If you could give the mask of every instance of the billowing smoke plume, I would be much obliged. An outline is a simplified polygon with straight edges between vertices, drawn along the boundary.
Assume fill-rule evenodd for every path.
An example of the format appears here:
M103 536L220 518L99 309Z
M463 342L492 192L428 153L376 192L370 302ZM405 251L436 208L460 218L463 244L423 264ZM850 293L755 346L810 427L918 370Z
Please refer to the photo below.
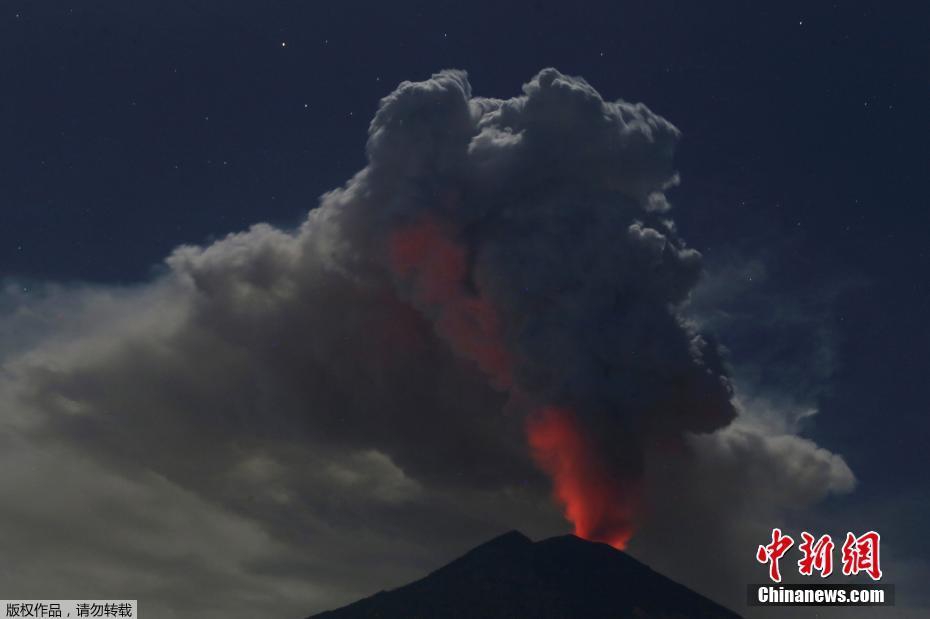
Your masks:
M808 461L822 473L798 483L785 477L773 510L799 493L808 501L851 485L852 477L842 460L803 440L763 440L756 428L733 431L734 398L714 343L694 330L679 311L701 274L701 256L675 235L664 191L677 180L671 162L679 131L641 104L606 101L586 82L547 68L525 85L523 95L504 101L473 96L464 72L446 70L421 83L405 82L383 100L370 128L367 165L343 187L324 196L299 229L288 233L263 224L205 247L181 246L167 260L167 273L137 289L45 289L44 299L22 302L9 319L0 405L10 412L0 425L0 442L86 457L141 484L152 475L255 522L303 555L288 568L335 596L317 601L320 606L415 576L430 560L506 527L553 533L551 496L580 535L624 547L646 513L665 510L643 547L672 557L680 548L661 546L668 521L692 510L715 511L701 501L726 473L728 487L747 489L741 500L752 504L752 486L739 476L761 470L741 463L759 454L745 445L763 445L766 471L785 458ZM663 454L689 475L687 493L673 490L680 477L663 468ZM391 564L391 572L332 569L355 558L366 565ZM242 562L267 577L269 560ZM5 557L18 553L19 537L9 540Z
M401 296L427 318L457 356L476 365L527 416L528 441L540 466L552 476L556 494L580 535L624 546L637 512L644 443L679 443L686 432L710 432L733 418L729 385L713 348L679 317L676 310L697 281L701 267L700 253L686 247L663 218L667 205L662 191L673 182L672 155L679 132L644 106L607 102L583 80L548 69L525 85L524 96L505 101L474 98L463 73L448 70L423 83L405 83L384 100L371 126L368 168L326 201L352 250L351 260L362 260L373 273L382 268Z

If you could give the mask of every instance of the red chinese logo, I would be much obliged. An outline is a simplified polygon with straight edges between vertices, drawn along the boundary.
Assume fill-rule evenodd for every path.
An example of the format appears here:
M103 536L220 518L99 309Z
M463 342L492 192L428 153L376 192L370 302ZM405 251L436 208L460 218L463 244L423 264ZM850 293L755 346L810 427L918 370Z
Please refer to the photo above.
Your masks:
M858 537L849 531L842 547L842 573L847 576L856 575L862 572L868 574L872 580L879 581L882 577L879 548L881 539L876 531L870 531ZM802 542L797 546L802 555L797 564L801 575L812 576L815 570L824 578L833 573L833 553L835 546L830 535L824 535L818 538L806 531L801 533ZM775 527L772 531L772 538L770 544L758 546L756 558L759 563L769 565L769 578L775 582L782 582L779 561L794 544L793 538L782 533L781 529Z

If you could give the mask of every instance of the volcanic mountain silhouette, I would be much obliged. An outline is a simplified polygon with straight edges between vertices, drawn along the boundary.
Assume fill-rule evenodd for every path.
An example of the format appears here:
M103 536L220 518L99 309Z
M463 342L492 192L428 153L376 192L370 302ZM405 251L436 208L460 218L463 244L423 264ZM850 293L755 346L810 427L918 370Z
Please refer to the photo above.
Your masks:
M663 576L626 554L605 544L586 541L572 535L549 538L535 543L517 531L511 531L481 545L422 579L390 591L383 591L339 609L313 615L310 619L672 619L712 618L739 619L739 615Z

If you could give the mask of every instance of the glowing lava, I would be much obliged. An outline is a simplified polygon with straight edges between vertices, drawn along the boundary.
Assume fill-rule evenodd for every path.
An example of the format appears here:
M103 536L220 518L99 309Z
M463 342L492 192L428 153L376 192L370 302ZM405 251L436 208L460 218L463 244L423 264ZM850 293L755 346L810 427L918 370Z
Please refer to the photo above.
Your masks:
M528 440L536 463L553 478L555 498L564 506L566 518L574 524L576 535L589 540L605 542L619 549L624 549L633 531L633 519L638 493L637 485L629 480L620 480L610 475L581 429L575 414L567 409L548 407L529 417L527 421Z

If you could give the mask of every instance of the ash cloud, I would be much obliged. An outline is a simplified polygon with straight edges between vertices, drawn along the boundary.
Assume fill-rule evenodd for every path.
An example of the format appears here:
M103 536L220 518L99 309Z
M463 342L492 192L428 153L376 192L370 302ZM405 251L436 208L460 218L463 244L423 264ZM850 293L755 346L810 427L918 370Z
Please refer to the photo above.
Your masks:
M463 72L446 71L423 83L405 83L384 100L372 123L368 149L370 165L345 188L328 196L322 208L335 204L333 219L350 240L351 260L365 263L365 271L376 273L392 260L390 243L400 243L403 265L388 273L402 296L429 318L453 350L491 376L493 386L527 397L538 406L553 404L574 408L604 466L618 469L618 477L640 474L642 444L652 440L679 440L686 431L711 431L732 420L731 388L713 344L692 329L676 312L700 277L701 255L684 244L660 213L668 208L662 191L676 181L671 160L679 130L641 104L605 101L586 81L546 69L524 86L524 95L507 101L473 98Z
M664 191L677 182L672 159L679 131L643 105L606 101L584 80L546 68L525 85L521 96L505 100L474 97L464 71L444 71L423 82L405 82L383 100L369 130L368 165L342 187L325 195L297 231L260 224L207 246L181 246L166 259L167 271L155 281L128 289L47 287L30 301L7 292L0 438L24 459L41 448L50 460L94 478L99 467L159 497L182 491L198 498L176 508L213 513L278 543L264 556L252 545L227 559L241 567L235 576L267 588L270 575L289 573L309 585L290 600L305 613L403 582L503 528L522 528L533 536L565 531L548 482L526 446L524 419L537 406L571 407L604 466L643 484L641 533L632 548L648 560L678 564L680 574L708 573L707 564L679 546L661 543L669 529L715 514L721 540L750 521L762 527L798 496L809 502L852 487L852 475L841 458L789 433L777 438L743 420L714 340L700 333L680 311L702 274L701 256L674 232ZM140 523L115 517L113 527L156 537L177 530L175 522ZM28 537L4 536L2 554L28 561ZM50 468L29 468L36 489L59 487ZM754 477L778 473L778 491L760 496ZM131 497L112 499L96 489L85 496L88 504L115 501L132 513ZM116 596L106 575L80 595ZM207 590L223 590L214 569L200 568ZM5 482L3 489L26 501L34 490ZM720 504L738 497L746 509L730 511ZM149 508L170 513L175 503L152 501ZM121 564L118 553L104 553L111 566ZM4 515L4 528L23 526Z

